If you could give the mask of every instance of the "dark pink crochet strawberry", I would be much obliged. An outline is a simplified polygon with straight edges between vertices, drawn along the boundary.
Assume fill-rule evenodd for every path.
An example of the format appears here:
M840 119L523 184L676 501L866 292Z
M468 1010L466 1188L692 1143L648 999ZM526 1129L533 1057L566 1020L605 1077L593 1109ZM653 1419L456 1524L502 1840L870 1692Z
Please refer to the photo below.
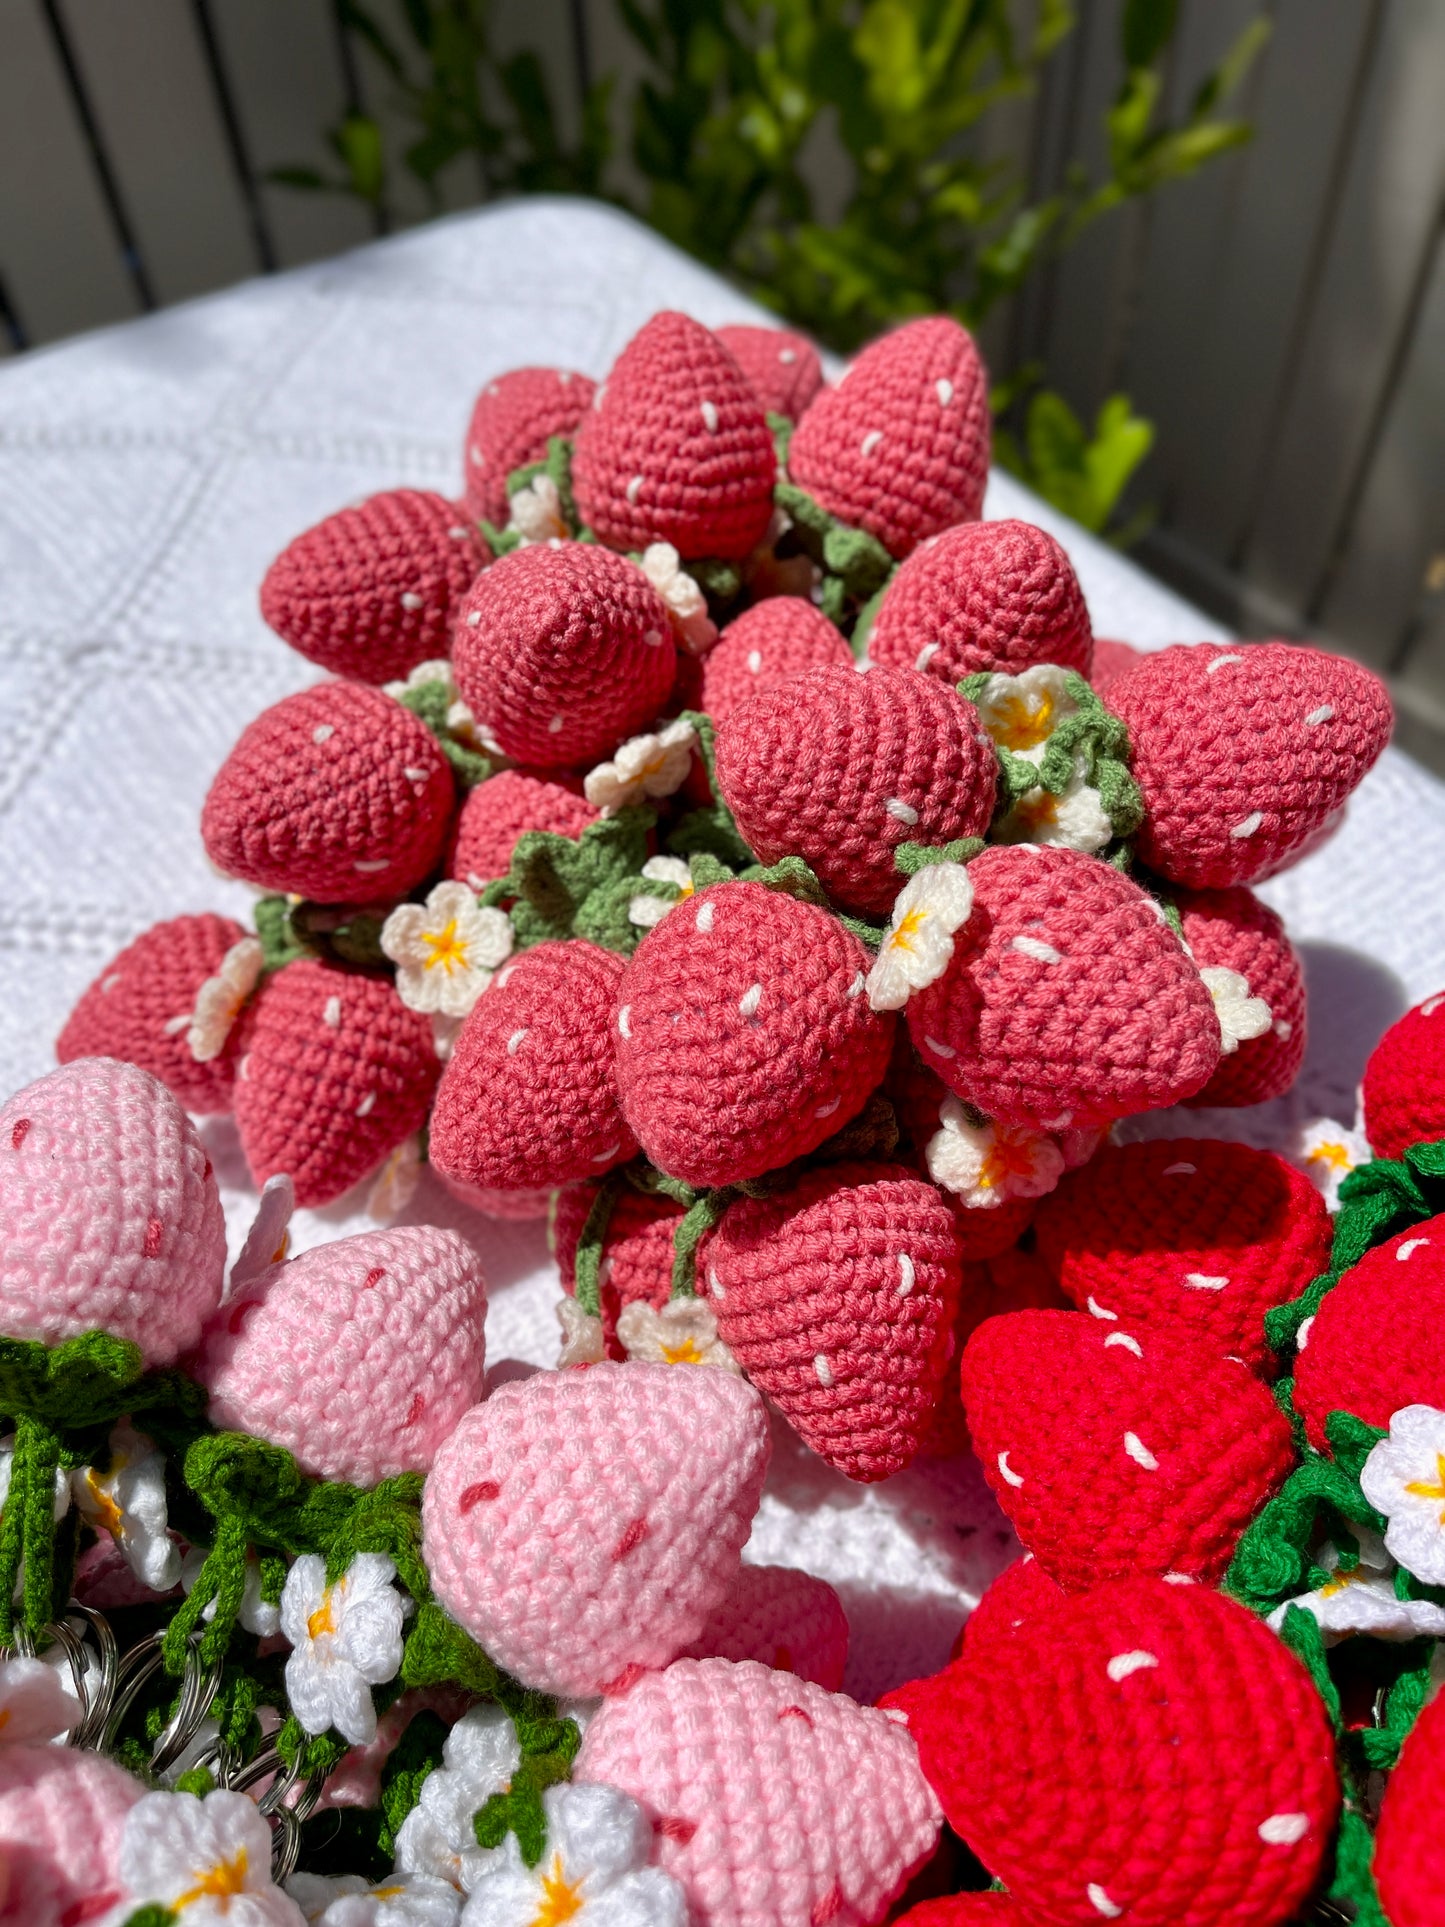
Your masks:
M261 613L272 629L301 654L335 674L372 684L405 678L418 663L447 656L455 611L489 556L463 507L433 492L397 488L329 516L292 541L268 569L260 591Z
M596 762L658 717L674 682L677 657L667 608L641 570L625 558L592 543L531 544L501 558L478 579L457 623L453 647L454 673L459 690L486 735L508 756L548 771Z
M599 1284L600 1308L607 1355L621 1361L627 1354L616 1337L617 1317L628 1304L641 1301L659 1310L669 1301L674 1253L673 1236L684 1211L681 1204L665 1196L643 1193L626 1184L617 1195L603 1234ZM552 1220L553 1247L564 1290L574 1295L577 1244L600 1187L595 1181L572 1184L557 1192Z
M545 367L527 367L505 373L488 382L477 398L467 432L464 463L465 503L472 516L503 527L509 519L507 479L515 470L544 459L552 436L570 437L593 400L597 385L585 374Z
M1122 1116L1179 1102L1203 1088L1219 1062L1221 1031L1211 995L1154 901L1130 879L1093 858L1061 847L989 846L967 866L974 892L973 914L953 938L953 957L940 977L908 998L908 1024L920 1054L958 1095L999 1121L1051 1130L1105 1125Z
M986 373L971 336L955 321L937 316L906 323L863 349L836 388L823 390L808 408L791 441L788 458L789 477L838 520L871 533L895 558L903 559L928 537L980 515L989 462L990 428Z
M817 349L804 336L774 327L733 324L716 329L716 337L734 358L763 410L797 421L822 386L823 374Z
M758 1176L816 1148L857 1114L885 1074L892 1042L891 1014L871 1011L865 991L869 953L829 912L754 882L717 884L675 908L646 936L627 966L616 996L618 1085L627 1122L655 1166L694 1185L714 1186Z
M722 1338L744 1371L816 1453L852 1479L871 1482L888 1477L912 1461L930 1432L953 1351L962 1262L951 1214L936 1189L902 1166L843 1164L811 1170L781 1193L729 1204L707 1249L703 1283Z
M1388 1029L1367 1061L1362 1088L1366 1136L1378 1157L1399 1158L1412 1145L1445 1137L1445 993L1438 993L1427 998Z
M221 870L259 887L337 904L402 896L430 873L441 856L455 794L451 769L435 737L413 713L378 690L330 681L305 689L266 709L248 725L213 781L202 810L201 831L207 853Z
M1243 1106L1281 1096L1294 1085L1303 1061L1307 1042L1306 988L1302 966L1279 916L1243 885L1230 888L1177 894L1176 900L1188 945L1200 970L1228 969L1244 980L1242 995L1262 1000L1270 1011L1270 1027L1259 1036L1240 1038L1234 1049L1225 1051L1211 1080L1191 1102L1200 1105Z
M1184 1330L1098 1320L1080 1312L1016 1311L988 1319L976 1329L964 1352L961 1378L964 1404L976 1453L999 1503L1045 1573L1069 1591L1130 1574L1179 1574L1211 1584L1221 1577L1246 1526L1295 1463L1289 1425L1266 1386L1244 1366L1221 1358L1215 1345Z
M449 1178L486 1189L532 1191L602 1174L636 1154L636 1143L618 1108L610 1036L624 961L618 954L579 939L539 944L508 963L485 990L463 1025L440 1085L430 1125L429 1159Z
M717 644L702 663L698 705L720 724L753 695L775 688L810 669L828 664L852 668L852 653L838 628L804 597L778 595L758 602L725 627Z
M654 315L623 349L577 431L571 472L575 497L583 521L610 547L631 551L666 541L684 558L744 558L761 542L772 517L775 455L763 408L732 356L709 331L683 314L666 311Z
M258 1186L281 1172L292 1176L298 1205L320 1207L374 1171L388 1155L423 1125L439 1071L429 1019L403 1005L390 980L307 959L288 964L269 979L242 1018L234 1109L247 1162Z
M1036 663L1051 663L1089 675L1092 650L1090 619L1073 567L1060 544L1044 530L1020 520L961 523L926 542L908 557L885 591L868 636L867 654L871 661L925 671L951 685L980 670L1015 674Z
M997 766L992 744L973 706L949 688L913 671L878 667L866 675L837 664L817 668L752 698L729 716L717 733L716 781L745 839L765 865L796 855L812 866L830 897L846 910L879 915L889 912L903 884L893 852L904 841L936 845L984 833L993 813Z
M578 838L599 813L575 788L519 770L504 770L472 788L457 818L447 861L448 874L480 891L486 882L507 875L516 841L526 832L541 831Z
M187 1110L200 1114L230 1111L236 1063L233 1035L218 1055L198 1063L188 1043L198 991L218 972L229 950L249 935L238 923L211 913L170 919L145 931L106 965L75 1006L56 1043L57 1062L64 1064L82 1057L109 1057L139 1065L166 1084Z
M1093 642L1092 660L1087 679L1098 694L1103 695L1119 677L1139 664L1143 659L1145 652L1124 641L1096 636Z
M1252 882L1274 873L1314 846L1382 752L1389 739L1393 712L1382 681L1358 664L1285 641L1235 645L1177 645L1148 656L1110 686L1109 707L1129 725L1133 771L1147 810L1135 845L1142 860L1172 882L1197 889Z

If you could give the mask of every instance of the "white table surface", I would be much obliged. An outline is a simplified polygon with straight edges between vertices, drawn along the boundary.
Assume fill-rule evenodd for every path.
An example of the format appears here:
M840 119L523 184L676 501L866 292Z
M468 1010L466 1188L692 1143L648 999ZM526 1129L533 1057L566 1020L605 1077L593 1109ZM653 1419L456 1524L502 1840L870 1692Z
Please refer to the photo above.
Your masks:
M266 280L18 359L0 370L0 1098L51 1067L53 1040L75 999L116 949L158 918L212 907L245 919L252 893L210 871L197 830L209 778L255 712L319 675L261 623L256 594L266 564L295 533L354 498L401 483L460 493L462 438L476 391L492 376L525 362L574 366L597 376L655 309L681 307L709 325L764 318L733 290L628 218L583 201L537 200L448 219L313 268ZM1304 954L1312 996L1310 1058L1295 1094L1247 1113L1181 1112L1145 1125L1282 1143L1292 1126L1323 1113L1349 1121L1364 1056L1393 1017L1445 983L1445 786L1391 751L1364 784L1330 847L1265 888ZM808 1567L839 1587L854 1630L848 1687L863 1698L941 1663L971 1601L1016 1548L971 1459L916 1467L879 1488L853 1486L821 1465L779 1425L773 1472L747 1556ZM1146 646L1224 636L1214 624L1003 476L994 477L986 512L1033 518L1059 535L1077 565L1097 632ZM554 1363L556 1278L540 1226L504 1226L461 1213L427 1180L408 1217L458 1224L477 1240L491 1283L490 1358ZM254 1202L231 1126L205 1125L222 1180L234 1247ZM298 1248L365 1225L355 1198L297 1217Z

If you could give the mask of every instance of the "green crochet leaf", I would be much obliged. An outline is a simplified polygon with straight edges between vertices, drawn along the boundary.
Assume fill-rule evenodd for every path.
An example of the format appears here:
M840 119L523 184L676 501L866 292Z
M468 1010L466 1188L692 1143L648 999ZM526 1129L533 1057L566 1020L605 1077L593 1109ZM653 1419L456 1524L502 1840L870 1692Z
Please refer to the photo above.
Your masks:
M1357 1478L1332 1460L1313 1453L1290 1476L1279 1493L1266 1504L1241 1537L1223 1583L1225 1590L1262 1615L1270 1613L1286 1600L1308 1589L1312 1566L1311 1549L1315 1541L1320 1514L1329 1507L1344 1520L1383 1532L1386 1521L1361 1494Z
M468 790L492 774L493 766L489 759L462 739L448 721L456 693L449 680L439 678L405 688L396 700L416 714L435 737L460 786Z
M433 1711L424 1709L413 1717L395 1748L387 1759L381 1773L381 1806L383 1817L378 1843L387 1854L395 1854L396 1833L417 1803L426 1780L442 1763L444 1746L451 1727Z
M824 612L836 620L828 606L828 584L838 584L842 606L864 604L886 585L897 565L883 544L866 531L849 526L835 518L806 491L787 479L779 479L775 487L775 502L793 522L800 544L825 574Z
M34 1341L0 1338L0 1414L30 1417L66 1433L110 1426L121 1416L163 1406L198 1419L207 1403L205 1391L179 1371L146 1372L138 1347L105 1331L93 1331L48 1347Z
M298 935L293 922L293 902L285 895L269 895L259 899L253 909L253 923L263 951L263 966L267 973L315 953Z
M499 907L510 902L510 917L519 951L545 941L582 936L628 955L643 933L626 918L630 897L650 888L640 873L648 854L648 833L657 822L654 810L634 806L590 824L577 839L543 831L529 831L517 840L508 874L487 884L482 903Z
M976 837L955 839L942 846L933 846L912 842L903 842L894 848L894 867L905 877L911 877L928 865L943 862L967 864L985 847L984 839Z
M516 1833L521 1857L527 1866L537 1866L545 1852L547 1833L542 1795L547 1789L568 1779L582 1736L574 1720L513 1715L523 1755L506 1792L492 1795L474 1818L474 1831L479 1845L487 1849L500 1846L509 1831Z

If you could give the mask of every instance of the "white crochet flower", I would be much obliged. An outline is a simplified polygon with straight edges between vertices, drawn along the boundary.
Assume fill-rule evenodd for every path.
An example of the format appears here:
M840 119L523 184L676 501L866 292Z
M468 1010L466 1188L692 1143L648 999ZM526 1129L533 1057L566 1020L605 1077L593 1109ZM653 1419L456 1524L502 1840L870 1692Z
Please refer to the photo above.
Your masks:
M383 684L383 692L395 699L399 699L414 689L436 682L445 683L451 693L455 693L451 662L446 659L432 659L415 666L404 679Z
M470 747L494 750L498 747L476 720L467 704L461 700L454 683L451 663L445 659L434 659L415 666L404 680L394 681L383 685L384 693L398 700L411 690L439 682L447 686L448 708L445 719L447 727L456 738Z
M1076 713L1078 706L1067 690L1067 670L1043 663L1015 675L992 673L974 702L986 730L997 745L1034 764L1041 763L1050 735L1067 716Z
M227 950L218 973L205 981L197 992L194 1008L186 1024L188 1049L195 1062L208 1062L221 1055L236 1020L260 979L264 963L263 945L256 937L241 938ZM176 1028L182 1027L183 1019L173 1020Z
M1364 1135L1332 1119L1320 1118L1300 1127L1289 1154L1292 1162L1308 1176L1322 1194L1331 1213L1338 1210L1340 1184L1359 1165L1371 1159L1371 1149Z
M547 1847L536 1869L525 1867L515 1835L509 1835L496 1863L474 1887L463 1914L463 1927L561 1927L562 1922L575 1922L577 1927L686 1927L688 1912L682 1886L660 1869L647 1865L653 1828L640 1807L619 1789L603 1784L571 1783L550 1788L543 1797L547 1826Z
M320 1734L333 1726L353 1745L365 1744L375 1737L376 1716L370 1688L393 1679L401 1663L404 1600L393 1583L397 1569L386 1554L359 1553L339 1580L328 1586L323 1561L316 1555L301 1555L288 1572L280 1607L281 1629L294 1648L285 1667L285 1685L292 1708L307 1733Z
M381 929L381 950L397 965L396 988L403 1003L415 1010L459 1019L467 1015L491 980L493 971L512 953L511 920L499 909L480 906L472 889L461 881L446 881L433 887L424 905L405 903L392 910Z
M15 1656L0 1659L0 1746L30 1742L48 1742L70 1731L79 1721L83 1712L73 1686L73 1679L62 1649L60 1666L41 1659Z
M666 725L662 730L633 737L622 745L611 761L598 764L584 779L585 798L606 817L646 797L662 797L674 793L687 778L698 739L692 724L680 718Z
M953 934L967 922L973 909L973 886L966 867L951 861L924 865L907 882L895 900L891 920L867 980L868 1001L874 1010L900 1009L913 991L926 987L942 975L953 955Z
M1359 1543L1359 1564L1349 1572L1340 1570L1340 1551L1330 1542L1322 1546L1317 1563L1331 1576L1320 1588L1282 1603L1269 1617L1269 1625L1279 1632L1289 1606L1296 1605L1311 1613L1323 1630L1325 1646L1333 1646L1350 1635L1363 1633L1386 1640L1403 1641L1422 1636L1438 1637L1445 1632L1445 1609L1428 1601L1397 1599L1393 1576L1395 1567L1379 1535L1364 1527L1351 1527Z
M1074 758L1073 771L1063 791L1056 795L1041 786L1026 791L991 832L995 841L1007 844L1029 843L1073 849L1091 855L1105 848L1113 835L1113 822L1104 808L1099 790L1087 782L1087 760L1081 754Z
M680 554L673 545L659 541L644 550L641 567L667 607L677 641L690 653L701 656L716 643L718 632L708 613L705 596L694 578L682 568Z
M368 1217L384 1225L394 1222L412 1202L419 1184L423 1167L420 1138L414 1133L396 1147L384 1161L369 1190L366 1207Z
M262 1600L260 1562L253 1550L248 1549L245 1559L245 1573L238 1622L243 1629L261 1638L273 1637L280 1631L280 1605ZM202 1549L193 1547L186 1554L181 1564L180 1579L184 1592L189 1595L199 1577L207 1556ZM202 1619L209 1624L215 1617L217 1603L213 1598L202 1611Z
M469 1893L502 1851L478 1846L473 1825L474 1816L495 1793L505 1792L522 1756L511 1719L496 1705L483 1705L468 1712L452 1727L443 1748L443 1763L424 1780L417 1804L402 1822L396 1837L395 1864L399 1872L445 1881L454 1889Z
M508 527L523 537L520 546L568 539L569 531L563 515L559 489L552 477L540 472L527 484L509 497L510 517Z
M132 1909L152 1903L172 1908L186 1927L299 1927L302 1917L296 1905L271 1880L271 1831L254 1802L243 1793L215 1790L202 1800L189 1793L152 1792L143 1796L126 1816L119 1854L119 1872Z
M634 1301L622 1309L617 1322L617 1335L630 1359L672 1365L713 1365L741 1376L741 1367L718 1335L716 1320L708 1306L698 1298L677 1298L658 1310L645 1301Z
M586 1312L571 1295L564 1295L557 1304L556 1311L562 1334L562 1344L558 1361L558 1369L601 1362L606 1356L604 1333L601 1319Z
M1273 1015L1267 1002L1251 995L1248 981L1242 974L1221 966L1204 966L1199 973L1211 995L1221 1027L1221 1050L1223 1055L1234 1054L1240 1043L1265 1035L1272 1027Z
M972 1124L957 1098L950 1096L939 1106L940 1128L928 1142L925 1155L928 1169L936 1184L958 1196L968 1208L992 1208L1012 1199L1041 1197L1055 1188L1066 1167L1063 1152L1052 1136L1001 1123Z
M641 894L630 899L628 913L629 920L635 927L650 928L661 922L675 903L692 896L694 892L689 865L681 858L655 855L642 864L641 875L649 880L665 882L675 885L679 893L677 897L668 899L649 894Z
M1360 1482L1365 1499L1389 1520L1384 1539L1385 1550L1411 1574L1428 1584L1445 1586L1445 1413L1428 1405L1414 1404L1397 1410L1391 1417L1388 1435L1372 1448L1362 1470Z
M128 1419L122 1419L110 1434L111 1462L103 1474L91 1467L77 1468L71 1475L72 1496L88 1525L113 1537L131 1571L149 1588L162 1593L175 1586L181 1574L181 1549L168 1533L164 1458L151 1440L133 1429Z
M461 1915L462 1897L452 1884L423 1876L394 1873L374 1885L355 1874L333 1878L297 1872L286 1882L286 1893L296 1902L308 1927L455 1927Z

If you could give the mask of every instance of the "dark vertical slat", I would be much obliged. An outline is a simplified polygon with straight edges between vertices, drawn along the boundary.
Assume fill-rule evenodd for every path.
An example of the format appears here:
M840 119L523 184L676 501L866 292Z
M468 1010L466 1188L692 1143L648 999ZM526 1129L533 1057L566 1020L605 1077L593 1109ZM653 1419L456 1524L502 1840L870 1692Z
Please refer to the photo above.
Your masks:
M211 15L210 0L191 0L192 11L215 101L258 261L264 272L274 272L277 265L276 252L257 183L256 174L234 96L226 64Z
M592 86L592 62L589 27L585 0L568 0L573 65L579 103L584 102Z
M348 117L360 116L367 111L362 91L359 66L349 30L344 21L340 0L331 0L330 13L338 63L342 79L344 110ZM385 205L368 203L368 211L374 231L380 236L390 231L390 221Z
M30 345L27 333L12 300L4 278L0 275L0 330L12 351L21 352Z

